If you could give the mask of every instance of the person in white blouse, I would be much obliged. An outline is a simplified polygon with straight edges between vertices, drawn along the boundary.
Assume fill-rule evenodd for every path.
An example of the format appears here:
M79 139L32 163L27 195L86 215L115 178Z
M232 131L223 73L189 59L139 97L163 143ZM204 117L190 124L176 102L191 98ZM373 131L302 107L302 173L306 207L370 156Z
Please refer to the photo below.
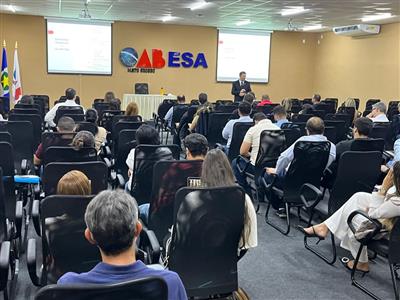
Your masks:
M392 229L395 217L400 216L400 162L396 162L385 178L379 192L370 193L360 192L355 194L339 209L330 217L322 223L306 228L298 227L307 237L316 237L323 240L330 232L341 241L341 247L351 252L352 256L356 257L360 244L355 238L347 223L347 219L352 212L359 210L364 212L374 219L379 219L385 229L389 231ZM366 247L363 248L357 267L357 270L365 273L369 271L368 254ZM359 228L361 223L367 219L361 216L356 216L353 220L354 228ZM345 263L347 268L353 268L354 260L350 260Z

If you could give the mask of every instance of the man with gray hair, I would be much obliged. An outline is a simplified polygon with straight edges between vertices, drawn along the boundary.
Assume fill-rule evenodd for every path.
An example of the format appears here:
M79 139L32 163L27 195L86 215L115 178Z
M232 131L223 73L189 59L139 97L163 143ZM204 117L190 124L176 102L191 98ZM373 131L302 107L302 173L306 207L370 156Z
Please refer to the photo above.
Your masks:
M372 105L372 110L370 114L367 117L371 119L374 123L376 122L381 123L385 123L389 122L388 117L387 119L386 113L387 109L385 103L381 102L379 102Z
M138 208L135 199L128 194L122 191L103 191L92 200L87 207L85 215L86 228L85 233L85 238L92 244L98 247L103 261L98 264L89 272L79 274L71 272L66 273L58 280L58 284L101 284L114 283L155 276L163 278L167 284L168 288L168 299L173 300L188 299L181 280L175 272L150 268L140 261L136 260L135 250L136 240L142 230L142 226L138 219Z

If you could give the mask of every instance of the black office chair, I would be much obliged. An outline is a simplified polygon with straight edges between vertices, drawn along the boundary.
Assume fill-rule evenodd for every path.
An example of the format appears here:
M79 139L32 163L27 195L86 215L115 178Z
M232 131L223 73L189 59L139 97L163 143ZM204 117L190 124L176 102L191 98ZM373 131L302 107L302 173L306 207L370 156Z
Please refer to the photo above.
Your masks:
M189 105L185 104L178 104L173 107L171 126L170 125L166 123L164 128L167 133L166 136L165 142L167 145L168 141L169 134L170 132L172 137L173 136L177 135L177 129L178 127L179 129L179 124L177 128L177 125L180 121L183 115L188 111Z
M325 120L333 120L344 121L346 129L347 129L351 127L353 122L354 116L354 112L353 113L353 114L343 113L329 114L325 116ZM352 109L351 107L349 108L354 110L354 106Z
M30 95L34 98L34 102L40 105L43 105L44 109L44 113L47 113L49 110L49 96L47 95Z
M319 188L322 176L328 162L331 145L331 142L316 142L298 141L294 147L294 158L290 165L288 170L285 175L283 185L282 187L277 187L274 180L269 185L266 181L264 177L261 177L262 184L267 195L279 197L285 205L286 211L286 228L283 228L269 219L269 212L272 204L268 201L268 203L265 215L265 222L286 236L290 231L290 207L297 207L299 214L300 207L304 205L300 198L299 192L303 184L309 183Z
M129 116L121 114L116 115L112 116L111 129L110 131L112 131L112 129L115 125L116 123L121 122L143 122L143 120L141 116L140 115L134 116Z
M99 115L99 125L103 127L109 132L111 132L112 128L112 120L114 116L119 115L123 115L124 113L124 111L118 110L104 110L101 119Z
M378 139L370 138L368 139L360 139L354 140L352 144L351 145L351 151L378 151L383 154L385 142L383 139Z
M212 112L208 114L208 120L207 133L206 135L210 148L212 148L218 143L222 144L226 144L226 140L222 137L222 131L228 121L230 117L231 113L226 113Z
M59 120L59 119L65 115L71 115L75 114L80 115L84 115L84 112L82 107L80 106L61 106L57 108L56 114L54 119L54 123L57 124Z
M294 115L292 119L293 122L304 122L304 123L308 121L308 120L314 116L313 114L296 114L298 115Z
M198 160L194 161L183 160L179 161L159 161L155 163L153 171L152 188L152 193L150 203L149 216L147 225L155 234L160 244L163 245L165 237L169 234L169 229L173 224L174 201L176 192L181 188L186 187L188 178L201 176L202 162Z
M73 138L75 137L76 133L68 133L48 132L44 132L43 131L41 140L42 146L42 152L45 153L48 148L53 146L64 147L69 146L72 142Z
M365 111L372 111L372 106L377 103L382 101L379 99L368 99L366 102Z
M389 132L390 123L374 123L374 125L370 133L369 137L372 138L380 138L386 140L387 136L388 136Z
M339 120L324 120L325 127L335 127L336 129L336 141L339 142L343 140L346 140L347 136L348 128L347 130L345 121Z
M166 283L162 278L156 277L145 277L147 278L133 280L131 281L111 284L93 285L84 284L68 285L49 285L39 290L35 297L35 300L52 300L56 299L61 300L68 300L72 299L77 300L93 300L91 299L106 300L120 299L129 300L168 300L168 287Z
M114 169L117 177L119 177L118 181L121 187L123 187L125 183L128 179L128 168L126 164L126 160L131 150L136 147L136 130L125 129L119 132L118 142L114 157L115 159ZM113 183L116 188L117 186L117 179L116 177Z
M51 146L46 149L44 154L43 165L47 166L46 165L50 163L61 162L82 162L97 161L97 152L95 148L90 147L84 148L77 150L71 147L59 146Z
M326 126L324 132L324 136L326 136L328 140L334 144L338 143L337 142L337 128L332 126Z
M32 114L41 116L40 115L40 111L39 109L31 108L15 108L10 111L10 114Z
M233 161L236 157L240 155L240 148L242 144L244 138L247 132L254 124L251 122L236 122L233 127L231 143L228 152L228 157L230 161Z
M352 223L352 219L356 216L361 216L370 221L374 226L373 233L365 238L359 241L361 244L354 262L354 266L351 273L352 284L374 299L378 300L382 299L368 289L355 278L356 268L358 264L362 249L366 247L373 252L380 256L388 259L394 292L395 299L399 300L399 290L397 281L399 280L398 272L400 264L400 220L398 217L390 233L389 239L383 239L375 240L374 237L379 232L382 227L381 223L377 220L371 219L364 211L354 211L349 217L347 221L348 225L354 234L356 230Z
M135 155L134 168L132 176L131 190L131 195L135 197L139 205L144 203L148 203L151 196L152 188L153 171L155 163L161 160L179 160L180 150L177 145L138 145L135 149Z
M297 124L291 123L284 123L281 128L283 130L285 137L285 141L286 149L288 148L302 136L302 131L301 127Z
M339 163L336 179L329 194L329 199L322 199L322 194L317 186L313 186L309 183L305 184L300 191L300 197L309 215L309 218L307 227L311 226L315 215L317 215L324 220L330 216L335 212L354 194L358 192L372 192L380 173L380 168L382 157L381 151L350 151L342 154ZM327 257L326 254L312 247L308 243L308 237L304 238L305 247L329 264L334 264L336 260L336 249L334 237L331 233L331 239L332 257Z
M123 130L135 130L139 129L142 124L143 126L143 123L141 122L137 122L119 121L121 122L117 122L114 126L111 134L112 142L112 148L113 150L112 152L115 156L116 152L115 152L118 147L119 139L118 141L119 135L119 133Z
M56 194L57 185L62 176L68 172L73 170L77 170L83 172L91 181L92 193L96 194L103 190L106 190L108 187L107 183L108 175L108 169L106 164L102 162L98 161L94 161L90 162L62 162L50 163L45 166L42 177L43 190L46 196Z
M256 106L255 109L256 112L261 112L265 114L265 115L269 115L272 114L273 109L280 104L268 104L266 105L260 106Z
M168 99L165 99L159 106L157 110L157 113L153 114L153 116L155 123L155 127L160 131L164 126L165 122L164 118L167 113L171 107L177 104L177 101L172 101Z
M6 142L12 144L12 137L10 133L8 132L0 132L0 142Z
M135 94L149 94L149 90L148 83L136 83L135 86Z
M39 145L41 140L42 128L43 120L40 115L22 114L18 114L14 113L9 115L9 121L28 121L32 124L34 140L33 138L33 149L37 149L38 145Z
M238 288L238 272L237 268L238 254L238 248L244 224L245 206L245 193L239 186L234 187L212 188L197 189L185 188L180 189L176 195L174 209L174 228L171 241L169 255L169 269L178 273L184 283L188 297L211 298L216 295L222 297L232 295Z
M215 112L222 113L232 113L236 108L237 110L237 106L232 104L230 105L231 104L228 104L224 105L220 105L215 107Z
M44 118L44 106L41 104L33 103L35 104L26 104L16 103L14 107L14 108L21 109L37 109L39 112L42 119Z
M84 122L85 120L85 115L83 114L63 114L63 117L68 117L74 120L75 124L76 123Z
M89 122L80 122L76 127L75 132L83 131L87 131L92 133L94 137L98 133L98 129L96 124Z
M110 110L110 103L103 102L99 102L104 100L102 99L95 99L92 105L92 108L96 110L98 114L99 120L102 118L104 111ZM99 100L97 103L96 100Z

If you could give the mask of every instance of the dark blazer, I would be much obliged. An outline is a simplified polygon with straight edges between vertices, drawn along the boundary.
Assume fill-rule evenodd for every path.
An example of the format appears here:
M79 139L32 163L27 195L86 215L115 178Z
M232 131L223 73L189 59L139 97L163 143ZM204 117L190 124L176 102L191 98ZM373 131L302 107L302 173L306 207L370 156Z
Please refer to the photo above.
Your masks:
M243 100L243 96L239 96L241 89L245 89L247 94L249 91L250 93L251 89L250 82L246 81L245 80L243 86L240 86L240 82L239 80L232 82L232 87L231 94L234 95L234 100L235 102L239 102Z

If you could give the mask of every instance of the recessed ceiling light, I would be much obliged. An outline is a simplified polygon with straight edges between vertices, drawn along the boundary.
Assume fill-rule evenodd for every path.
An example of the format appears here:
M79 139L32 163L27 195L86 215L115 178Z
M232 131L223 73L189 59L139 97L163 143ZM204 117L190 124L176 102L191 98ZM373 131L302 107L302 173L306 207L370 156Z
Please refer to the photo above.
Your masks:
M310 11L310 9L305 9L304 7L300 6L296 7L292 7L281 10L281 15L284 16L295 15L304 13Z
M9 6L8 4L8 10L14 13L16 12L16 10L14 6L10 4Z
M248 19L244 20L242 20L236 23L236 26L242 26L250 24L252 22Z
M392 18L395 16L390 13L378 13L380 14L370 15L365 16L360 20L363 22L367 22L380 20Z
M171 15L167 15L161 18L162 23L163 22L166 22L171 21L177 19L177 17Z
M192 11L195 10L202 9L208 6L213 3L211 3L206 1L201 1L197 2L190 6L190 8Z
M308 31L319 30L324 28L326 27L322 26L322 24L317 24L313 25L305 26L301 29L304 31Z

